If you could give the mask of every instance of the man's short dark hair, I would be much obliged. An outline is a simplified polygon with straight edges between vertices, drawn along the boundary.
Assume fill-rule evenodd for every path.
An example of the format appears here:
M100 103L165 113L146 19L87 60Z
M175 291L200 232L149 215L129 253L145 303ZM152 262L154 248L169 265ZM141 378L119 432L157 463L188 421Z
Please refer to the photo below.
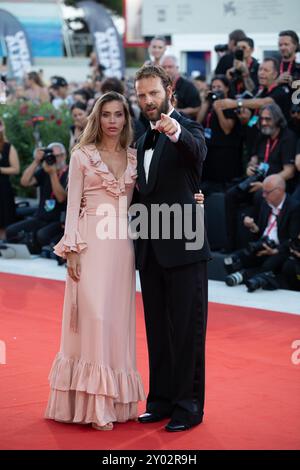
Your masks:
M101 90L103 94L112 91L116 92L122 95L124 95L124 88L123 84L118 78L114 77L107 77L103 82L101 86Z
M200 75L195 76L194 75L193 80L206 83L207 79L208 78L204 75L200 74Z
M167 41L165 37L163 36L158 35L154 36L151 40L151 42L155 40L165 42L163 43L167 44Z
M279 37L282 37L286 36L290 37L295 45L299 48L299 37L295 31L291 30L286 30L281 32L280 31Z
M246 39L245 38L247 37L244 31L239 29L232 31L229 35L229 39L230 41L234 41L236 45L239 41Z
M172 81L165 71L161 66L153 65L145 65L137 71L135 78L135 83L140 80L148 78L154 78L159 77L165 90L167 90L168 87L172 87Z
M265 58L264 58L263 62L272 62L273 64L273 66L278 76L280 73L280 66L279 62L276 57L267 57Z
M254 49L255 45L254 40L251 38L247 37L243 39L242 39L239 41L237 42L246 42L249 46L250 48Z
M212 85L214 81L218 80L222 82L227 88L230 88L230 82L226 76L227 75L220 74L219 75L215 75L212 79L211 81L211 85Z

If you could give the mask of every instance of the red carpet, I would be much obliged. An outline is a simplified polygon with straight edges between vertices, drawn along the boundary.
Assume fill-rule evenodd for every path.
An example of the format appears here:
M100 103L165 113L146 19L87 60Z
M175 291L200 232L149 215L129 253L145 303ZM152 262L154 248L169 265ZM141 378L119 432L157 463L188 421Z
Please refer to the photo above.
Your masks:
M99 432L82 425L66 425L44 420L43 415L48 395L47 377L53 358L59 347L60 325L64 283L4 274L0 274L0 341L5 342L7 355L6 365L0 365L0 449L146 449L150 450L159 449L300 449L300 367L291 363L292 342L300 338L300 317L250 309L210 304L207 344L207 392L205 422L194 430L174 435L166 433L163 427L165 422L145 426L135 422L116 425L114 432ZM147 356L141 298L138 293L137 334L138 364L147 388Z

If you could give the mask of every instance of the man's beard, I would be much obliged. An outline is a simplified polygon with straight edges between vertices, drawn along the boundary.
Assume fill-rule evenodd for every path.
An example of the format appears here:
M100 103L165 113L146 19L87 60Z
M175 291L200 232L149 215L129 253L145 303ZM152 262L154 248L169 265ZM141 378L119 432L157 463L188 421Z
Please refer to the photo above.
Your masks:
M265 136L267 136L272 137L275 133L277 129L275 128L277 127L273 127L267 126L269 127L262 127L261 129L261 133Z
M286 52L285 55L282 56L283 61L289 61L293 58L294 54L293 52L289 53L290 52Z
M169 108L169 99L167 95L160 107L158 107L156 111L157 111L155 116L150 118L147 113L147 110L152 109L151 107L145 106L145 109L142 109L142 113L146 118L152 122L156 122L160 120L161 118L161 114L168 114Z

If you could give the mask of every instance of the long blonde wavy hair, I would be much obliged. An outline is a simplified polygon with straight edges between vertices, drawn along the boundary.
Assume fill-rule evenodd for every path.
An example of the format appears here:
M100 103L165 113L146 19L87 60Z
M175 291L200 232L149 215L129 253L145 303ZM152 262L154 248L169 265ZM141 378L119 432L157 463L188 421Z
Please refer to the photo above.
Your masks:
M103 136L103 134L100 121L103 107L107 102L117 101L122 103L125 115L125 125L120 137L120 144L122 148L127 149L132 142L133 134L131 118L128 105L125 97L117 92L108 92L98 99L95 104L92 111L88 117L88 122L83 132L80 137L77 145L73 149L73 151L84 146L92 144L96 145L101 143Z

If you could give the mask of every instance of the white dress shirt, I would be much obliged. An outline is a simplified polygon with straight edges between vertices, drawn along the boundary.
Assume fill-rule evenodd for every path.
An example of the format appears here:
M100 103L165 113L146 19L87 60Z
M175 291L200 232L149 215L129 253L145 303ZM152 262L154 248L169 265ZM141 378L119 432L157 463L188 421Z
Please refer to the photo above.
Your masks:
M277 223L278 217L281 211L285 201L286 197L286 195L278 207L274 207L273 205L269 204L270 208L272 209L272 213L270 215L268 222L268 224L264 232L263 236L267 236L272 240L278 245L280 244L278 236L278 225Z
M154 149L148 149L145 151L144 160L144 167L146 179L146 182L148 182L148 179L150 167L154 151ZM176 125L177 127L177 131L175 134L171 135L166 134L169 139L174 143L178 142L181 132L181 127L179 123L174 119L172 119ZM151 122L150 121L151 130L155 129L155 125ZM168 114L169 117L172 113L173 113L174 109L173 107Z

